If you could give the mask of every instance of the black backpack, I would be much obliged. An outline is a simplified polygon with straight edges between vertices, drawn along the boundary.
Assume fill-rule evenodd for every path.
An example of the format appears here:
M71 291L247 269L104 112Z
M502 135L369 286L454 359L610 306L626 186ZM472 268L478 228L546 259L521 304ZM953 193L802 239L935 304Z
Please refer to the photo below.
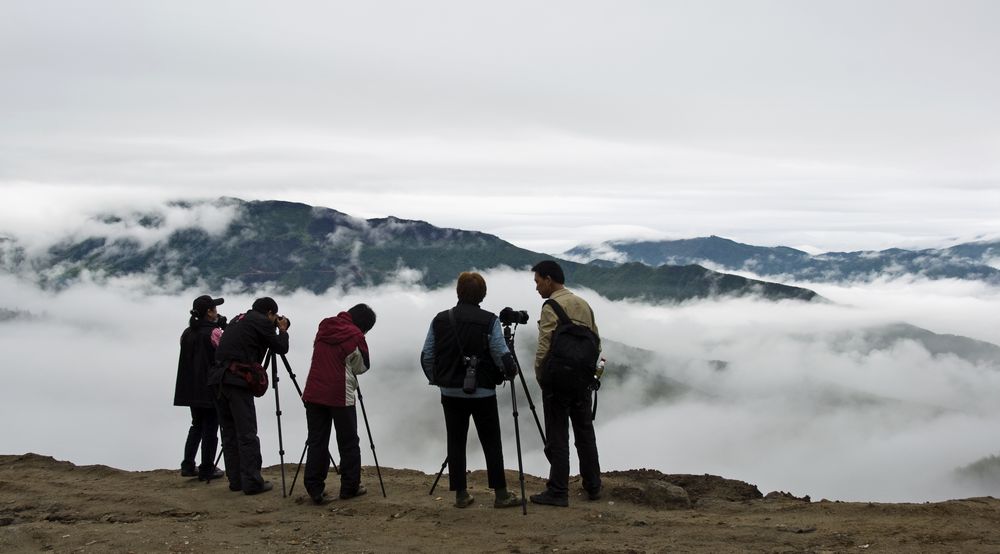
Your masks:
M544 303L550 306L559 318L559 322L551 337L550 347L542 365L542 384L549 389L571 395L581 394L593 388L596 380L595 371L600 353L598 336L587 326L574 324L557 301L550 299Z

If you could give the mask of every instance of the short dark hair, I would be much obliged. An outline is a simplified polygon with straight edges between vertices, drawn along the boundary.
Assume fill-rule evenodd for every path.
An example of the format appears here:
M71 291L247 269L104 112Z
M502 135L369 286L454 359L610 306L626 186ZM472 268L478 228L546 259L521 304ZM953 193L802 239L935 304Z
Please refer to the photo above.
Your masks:
M565 276L563 270L559 264L552 260L545 260L536 264L531 269L541 277L549 277L558 284L565 284Z
M367 333L374 325L376 321L376 315L372 308L366 304L362 303L350 308L347 312L351 317L353 322L363 333Z
M278 306L275 300L269 297L263 297L255 300L251 309L258 312L266 315L269 312L278 313Z
M485 279L478 272L462 272L458 277L456 288L458 299L462 303L480 304L485 297L487 290Z

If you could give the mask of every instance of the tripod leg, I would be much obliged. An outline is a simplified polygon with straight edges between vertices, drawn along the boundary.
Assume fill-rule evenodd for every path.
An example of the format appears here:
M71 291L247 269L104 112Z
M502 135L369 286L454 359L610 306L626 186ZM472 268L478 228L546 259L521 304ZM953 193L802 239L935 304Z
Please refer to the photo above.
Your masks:
M442 464L440 469L434 481L430 490L429 495L433 495L435 489L442 475L444 470L448 464L448 458L446 457Z
M523 463L519 431L518 413L516 403L516 388L511 384L513 419L514 417L515 432L518 460L518 469L521 492L522 508L522 514L527 515L526 507L527 503L524 474L523 469Z
M308 447L308 442L304 447L298 464L290 487L288 493L290 495L293 493L295 484L304 460Z
M283 497L287 497L286 488L284 458L283 439L281 421L281 417L282 413L280 407L280 403L278 387L278 382L277 361L275 353L272 351L270 354L270 362L272 373L272 386L274 390L275 399L277 424L279 443L279 453L282 481L282 491Z
M386 498L386 494L383 481L381 474L374 443L371 432L360 387L358 386L357 391L358 401L361 406L367 433L370 441L370 445L375 463L383 497Z
M523 373L519 371L519 375L526 398L533 415L540 436L544 447L548 444L536 409L529 392Z

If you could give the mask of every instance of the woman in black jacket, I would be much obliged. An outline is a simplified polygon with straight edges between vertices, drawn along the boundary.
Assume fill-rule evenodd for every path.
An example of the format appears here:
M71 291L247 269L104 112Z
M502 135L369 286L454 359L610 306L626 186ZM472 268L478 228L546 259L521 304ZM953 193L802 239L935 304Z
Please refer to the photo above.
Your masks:
M207 374L214 362L216 348L227 318L218 315L217 306L224 302L223 298L214 299L206 294L194 300L188 327L183 332L180 338L180 352L175 390L174 406L190 406L192 421L184 447L184 456L181 466L181 475L187 477L197 476L202 481L223 477L224 473L215 467L214 460L218 445L218 417L210 390L207 385ZM201 448L201 464L196 468L194 459L200 444Z

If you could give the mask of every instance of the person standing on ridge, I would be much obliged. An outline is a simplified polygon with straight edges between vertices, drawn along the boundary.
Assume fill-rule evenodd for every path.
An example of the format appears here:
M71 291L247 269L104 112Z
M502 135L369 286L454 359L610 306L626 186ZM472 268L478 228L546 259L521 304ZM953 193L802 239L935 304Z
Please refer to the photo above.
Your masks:
M583 486L589 500L599 500L602 489L598 453L591 409L592 390L586 387L570 392L554 379L563 378L547 374L553 334L562 321L550 302L555 302L572 324L587 327L596 339L595 351L600 352L599 335L593 312L588 303L564 287L565 277L561 266L555 261L545 260L532 267L537 292L546 301L541 310L535 365L536 378L541 386L545 423L546 453L550 463L550 471L545 492L530 496L531 503L567 507L568 502L569 456L569 423L572 423Z
M268 349L277 354L285 354L289 351L288 319L278 315L278 305L271 297L263 297L255 300L250 311L236 317L229 323L216 351L216 363L209 375L208 382L213 390L220 423L223 453L230 490L252 495L271 490L273 485L261 477L262 461L254 400L248 380L241 375L254 371L263 371L260 365Z
M366 335L375 324L377 314L366 304L359 304L333 317L325 318L320 322L315 339L311 365L302 398L305 404L308 430L306 463L303 483L313 502L319 505L326 504L330 499L324 491L330 464L329 446L331 427L335 428L340 461L340 499L348 499L366 494L366 488L360 484L361 464L355 394L358 388L357 376L367 371L371 367Z
M203 481L220 478L225 474L214 465L218 442L218 418L212 395L207 383L207 375L214 364L216 347L226 324L226 318L218 314L217 307L225 302L222 298L215 299L207 295L201 295L193 301L188 327L183 332L180 338L180 349L173 405L190 407L191 423L185 444L180 474L185 477L197 477ZM201 464L196 467L194 458L201 446Z
M518 507L521 503L517 495L508 491L505 476L496 391L496 385L517 375L516 364L506 345L497 316L478 307L486 295L486 282L478 272L462 272L457 279L457 305L436 315L429 328L421 354L421 364L429 384L439 386L447 433L447 459L450 489L456 493L455 507L466 508L475 501L467 490L466 455L469 418L473 418L486 460L488 484L495 491L494 508Z

